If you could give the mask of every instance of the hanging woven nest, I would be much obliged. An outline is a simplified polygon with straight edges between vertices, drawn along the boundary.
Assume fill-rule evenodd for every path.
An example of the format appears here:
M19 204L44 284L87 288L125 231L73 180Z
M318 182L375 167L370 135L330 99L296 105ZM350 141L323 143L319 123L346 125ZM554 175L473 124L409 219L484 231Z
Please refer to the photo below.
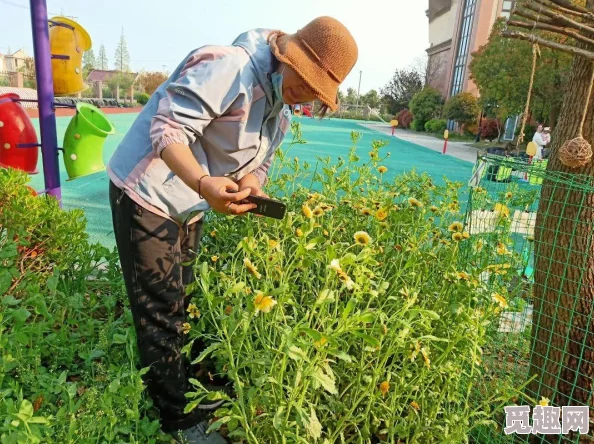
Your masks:
M578 168L583 167L591 161L593 154L592 147L589 142L580 136L564 143L564 144L560 149L558 153L559 160L566 166L570 168Z

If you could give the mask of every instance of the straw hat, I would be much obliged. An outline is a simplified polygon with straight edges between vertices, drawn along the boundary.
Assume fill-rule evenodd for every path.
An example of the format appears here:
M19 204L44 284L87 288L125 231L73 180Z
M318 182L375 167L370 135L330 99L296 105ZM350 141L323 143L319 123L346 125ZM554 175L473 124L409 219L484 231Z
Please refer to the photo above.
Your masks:
M318 98L334 112L338 107L337 98L339 85L343 82L354 66L358 57L358 50L356 42L345 26L335 19L330 17L320 17L315 19L294 34L286 34L280 31L275 31L270 37L269 42L272 52L277 59L292 68L305 82L312 90Z

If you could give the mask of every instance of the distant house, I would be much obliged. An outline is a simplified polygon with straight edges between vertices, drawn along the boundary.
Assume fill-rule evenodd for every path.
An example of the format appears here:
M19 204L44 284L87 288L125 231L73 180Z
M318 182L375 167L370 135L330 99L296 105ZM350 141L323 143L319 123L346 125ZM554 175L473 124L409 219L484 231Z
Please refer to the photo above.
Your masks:
M25 53L24 49L20 49L13 53L6 54L0 53L0 72L15 72L20 69L25 67L25 61L29 56Z
M109 81L114 77L122 74L131 78L132 84L129 93L132 100L134 96L134 87L135 83L138 78L138 73L125 73L115 70L101 70L93 69L86 78L87 83L91 84L94 90L96 98L103 99L103 86L109 86ZM120 101L120 88L118 85L115 92L116 99Z

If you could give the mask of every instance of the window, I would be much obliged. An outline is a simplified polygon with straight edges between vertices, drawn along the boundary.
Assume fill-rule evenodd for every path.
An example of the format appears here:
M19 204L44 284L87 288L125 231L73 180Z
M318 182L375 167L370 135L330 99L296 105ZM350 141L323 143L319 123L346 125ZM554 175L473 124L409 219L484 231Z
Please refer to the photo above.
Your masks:
M451 96L455 95L461 92L466 70L466 66L468 58L469 48L472 32L474 17L476 6L476 0L465 0L463 10L457 49L456 54L451 89Z
M501 16L506 18L510 18L511 12L513 8L514 1L510 0L507 0L503 1Z

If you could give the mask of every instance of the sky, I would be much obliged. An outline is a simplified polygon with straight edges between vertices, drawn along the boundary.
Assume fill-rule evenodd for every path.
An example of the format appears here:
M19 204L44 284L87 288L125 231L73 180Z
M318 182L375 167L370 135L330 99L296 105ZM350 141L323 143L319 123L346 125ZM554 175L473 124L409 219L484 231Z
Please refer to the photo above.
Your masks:
M379 89L389 81L395 70L410 66L419 57L423 56L428 45L428 21L425 14L427 0L301 0L290 2L276 2L265 0L101 0L101 7L98 0L47 0L48 14L74 17L90 34L96 56L101 45L105 45L111 69L113 68L114 54L123 28L131 59L131 70L165 70L171 73L191 50L207 44L229 45L242 32L255 28L274 28L289 33L295 32L316 17L326 15L336 18L350 30L358 44L359 60L341 87L345 92L348 87L357 89L361 72L361 95L372 89ZM28 0L0 0L0 52L15 51L22 47L29 55L33 55L33 50Z

